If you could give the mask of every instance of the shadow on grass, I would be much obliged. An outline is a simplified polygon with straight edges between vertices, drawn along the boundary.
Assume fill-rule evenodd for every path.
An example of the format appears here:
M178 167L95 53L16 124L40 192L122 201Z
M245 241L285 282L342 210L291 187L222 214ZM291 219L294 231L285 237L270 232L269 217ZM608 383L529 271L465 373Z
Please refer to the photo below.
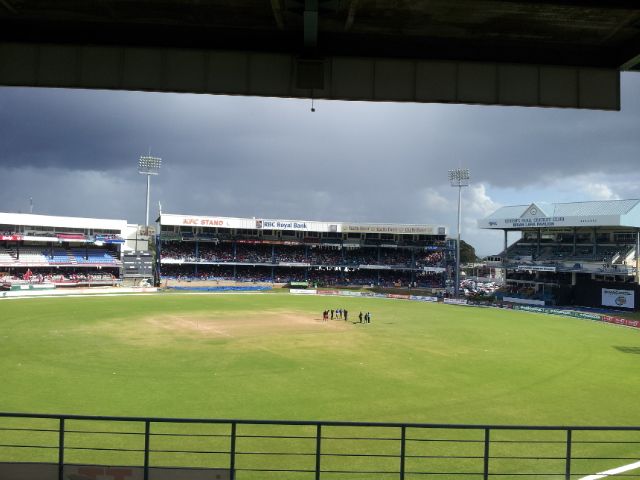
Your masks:
M634 354L640 354L640 347L620 346L614 346L615 349L623 353Z

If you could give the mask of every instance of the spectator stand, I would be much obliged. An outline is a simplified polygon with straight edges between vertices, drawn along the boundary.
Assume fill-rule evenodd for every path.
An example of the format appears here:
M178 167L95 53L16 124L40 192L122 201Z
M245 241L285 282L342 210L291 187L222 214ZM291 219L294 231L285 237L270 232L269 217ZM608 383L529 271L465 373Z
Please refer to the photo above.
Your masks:
M96 219L73 217L62 217L28 214L0 213L0 273L6 280L50 281L62 285L85 286L90 283L94 284L113 285L121 275L122 265L120 249L124 242L124 233L127 225L125 220Z
M479 221L480 228L503 231L504 240L501 252L488 258L487 266L502 269L506 285L495 294L499 298L510 298L519 303L529 303L537 305L576 305L592 307L610 306L610 302L618 301L625 304L625 308L638 309L639 305L633 300L635 291L640 292L640 274L638 269L640 254L640 199L555 203L536 202L531 204L502 207L488 217ZM512 232L518 233L517 239L510 244L508 236Z
M160 234L157 240L161 275L164 280L183 281L217 281L238 282L255 281L285 284L291 281L304 281L329 285L424 285L435 288L443 288L448 257L444 254L445 248L446 228L425 225L375 224L330 224L308 221L283 221L229 218L225 217L194 217L164 214L160 218ZM423 234L428 231L436 233L431 235Z

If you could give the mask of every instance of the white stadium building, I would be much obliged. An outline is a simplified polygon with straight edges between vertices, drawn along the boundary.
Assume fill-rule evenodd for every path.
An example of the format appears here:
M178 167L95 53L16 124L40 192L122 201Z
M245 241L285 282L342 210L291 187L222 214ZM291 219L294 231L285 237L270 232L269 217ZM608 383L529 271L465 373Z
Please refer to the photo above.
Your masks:
M542 305L576 305L628 309L636 309L635 295L639 290L640 276L637 269L640 252L640 199L561 203L549 203L537 202L526 205L505 206L479 221L480 228L503 231L503 247L500 253L489 258L489 265L504 269L508 291L504 293L504 301ZM510 244L509 233L519 238Z
M139 241L138 225L131 225L124 220L41 215L17 213L0 213L0 283L5 285L24 280L33 283L34 279L61 287L70 286L109 284L118 283L123 277L137 272L127 272L129 259L135 251L148 250L146 241ZM144 277L151 277L151 259L148 260L149 268Z

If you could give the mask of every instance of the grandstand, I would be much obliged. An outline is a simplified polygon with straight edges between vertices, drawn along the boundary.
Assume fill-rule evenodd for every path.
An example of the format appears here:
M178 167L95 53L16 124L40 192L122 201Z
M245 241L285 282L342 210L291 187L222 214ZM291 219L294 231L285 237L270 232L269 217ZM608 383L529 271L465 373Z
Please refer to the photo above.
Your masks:
M413 286L427 288L444 288L446 274L451 258L447 253L446 243L447 227L422 224L378 224L244 218L190 216L162 213L160 217L159 252L161 275L165 279L252 281L277 283L306 282L322 285L350 285Z
M120 278L122 271L121 250L125 241L127 226L126 220L99 219L12 213L0 213L0 278L4 284L16 281L49 281L53 283L68 284L79 280Z
M635 294L639 289L640 277L637 270L640 241L640 200L612 200L568 203L537 203L503 207L478 223L481 228L504 231L504 244L501 252L489 258L488 265L504 268L506 285L501 297L508 301L541 305L578 305L595 307L636 308ZM508 239L509 232L519 233L519 238L510 245Z

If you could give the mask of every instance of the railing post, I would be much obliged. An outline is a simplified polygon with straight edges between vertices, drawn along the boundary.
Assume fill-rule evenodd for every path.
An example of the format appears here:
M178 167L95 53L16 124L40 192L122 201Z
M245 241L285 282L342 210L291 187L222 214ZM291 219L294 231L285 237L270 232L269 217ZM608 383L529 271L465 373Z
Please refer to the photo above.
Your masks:
M406 445L406 426L401 426L401 439L400 462L400 480L404 480L405 476L405 457L406 449L405 451Z
M149 458L150 436L150 420L145 420L145 435L144 439L145 443L144 448L144 457L143 476L144 480L148 480L149 476Z
M315 476L315 480L320 480L321 457L321 424L317 424L316 441L316 455Z
M566 447L565 468L565 480L571 480L571 466L572 444L572 429L567 429Z
M58 480L64 480L64 456L65 426L65 422L64 418L59 418L59 434L58 457Z
M231 425L230 451L230 465L229 467L230 471L229 476L230 480L235 480L235 465L236 443L236 433L237 425L234 421Z
M490 429L485 427L484 433L485 431L484 440L484 458L483 479L488 480L489 476L489 455L490 433Z

